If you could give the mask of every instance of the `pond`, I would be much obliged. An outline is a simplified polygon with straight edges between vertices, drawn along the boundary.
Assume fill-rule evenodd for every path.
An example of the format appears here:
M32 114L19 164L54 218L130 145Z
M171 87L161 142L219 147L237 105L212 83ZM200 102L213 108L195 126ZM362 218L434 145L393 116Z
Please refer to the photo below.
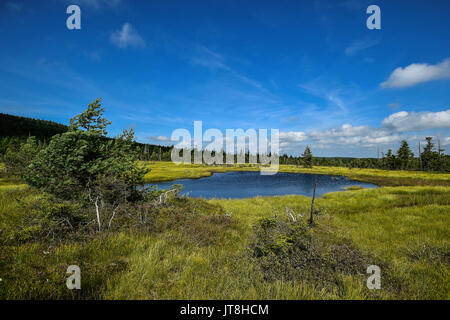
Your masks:
M312 196L313 190L314 179L317 178L316 196L320 196L326 193L336 191L342 191L351 186L359 186L365 188L376 188L376 185L369 183L352 180L342 176L293 173L278 173L274 175L261 175L260 172L252 172L234 171L236 172L215 173L211 176L198 179L183 179L167 182L147 184L147 186L157 185L159 189L168 189L174 184L183 184L183 189L182 194L194 197L200 197L208 199L215 198L249 198L257 196L298 195Z

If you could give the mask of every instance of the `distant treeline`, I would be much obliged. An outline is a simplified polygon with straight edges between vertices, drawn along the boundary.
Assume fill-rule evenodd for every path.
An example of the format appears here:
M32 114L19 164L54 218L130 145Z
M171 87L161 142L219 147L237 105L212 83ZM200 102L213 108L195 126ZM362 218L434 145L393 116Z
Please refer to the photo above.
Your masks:
M322 157L313 157L309 146L301 156L281 155L279 159L280 164L309 167L314 166L334 166L354 168L366 168L396 170L409 170L450 172L450 156L445 154L439 143L436 147L431 137L426 137L426 143L420 151L418 156L414 155L406 141L401 141L401 147L395 152L390 149L386 154L382 153L381 158ZM0 113L0 156L5 155L8 150L19 150L21 145L26 141L29 136L35 136L40 148L45 148L52 136L68 131L68 126L54 122L10 115ZM138 151L140 161L171 161L171 154L173 147L139 143L135 141L134 146ZM240 155L234 154L234 163L249 163L250 153ZM190 152L193 163L195 150L180 150L181 154L185 152ZM223 154L223 163L226 163L226 154ZM216 156L213 151L212 156Z
M49 138L53 136L68 131L68 126L58 123L50 121L17 116L6 114L0 113L0 137L25 137L32 136L44 138Z
M68 130L68 126L56 122L6 114L0 113L0 156L6 153L8 149L16 149L27 140L27 138L31 136L35 137L40 147L43 148L47 145L52 136L66 132ZM139 150L140 158L147 161L151 160L155 161L160 160L170 160L170 153L171 147L148 144L136 143L134 145Z
M68 130L68 126L58 123L50 121L17 116L0 113L0 154L5 154L8 149L17 148L21 143L25 142L28 137L33 136L37 138L40 146L45 144L54 135L66 132Z
M450 172L450 156L445 154L438 141L437 147L431 137L425 137L426 144L419 148L419 152L418 157L414 155L409 146L407 141L401 141L401 146L395 153L392 149L388 149L387 153L381 153L381 158L362 158L340 157L314 157L309 146L305 150L301 156L295 156L284 154L279 157L279 164L286 165L292 165L305 167L320 166L332 166L352 168L363 168L374 169L397 170L424 171ZM234 158L234 163L250 163L251 154L247 153L238 155L234 154L230 156ZM184 149L186 150L178 150L180 157L186 152L191 152L191 160L193 163L196 150ZM226 162L227 155L222 153L224 165ZM210 154L214 159L215 153L214 151ZM170 151L168 151L168 157L170 160ZM261 158L258 154L257 159Z
M380 158L353 158L333 157L329 158L325 157L312 157L309 159L305 157L305 153L300 157L295 157L284 155L280 157L280 164L302 165L308 167L315 165L320 166L338 166L352 168L362 168L375 169L398 170L425 171L450 172L450 156L444 153L445 150L441 148L440 143L436 146L431 137L425 137L426 143L421 149L420 143L418 157L412 152L407 141L403 140L399 148L395 153L392 149L388 149L387 153L382 153Z

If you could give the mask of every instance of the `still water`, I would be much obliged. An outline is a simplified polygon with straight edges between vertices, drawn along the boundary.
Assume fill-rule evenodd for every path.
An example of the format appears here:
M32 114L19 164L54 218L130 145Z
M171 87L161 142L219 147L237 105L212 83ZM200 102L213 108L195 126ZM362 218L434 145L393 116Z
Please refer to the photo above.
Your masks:
M260 175L260 172L228 172L224 173L215 173L211 176L198 179L182 179L169 182L149 184L146 186L157 185L159 189L168 189L174 184L183 184L183 188L182 194L187 194L192 197L200 197L208 199L213 198L248 198L257 196L298 195L312 196L314 180L317 176L317 181L316 196L320 196L329 192L346 190L344 189L349 186L360 186L366 188L376 188L377 186L373 184L352 180L341 176L292 173L278 173L274 175Z

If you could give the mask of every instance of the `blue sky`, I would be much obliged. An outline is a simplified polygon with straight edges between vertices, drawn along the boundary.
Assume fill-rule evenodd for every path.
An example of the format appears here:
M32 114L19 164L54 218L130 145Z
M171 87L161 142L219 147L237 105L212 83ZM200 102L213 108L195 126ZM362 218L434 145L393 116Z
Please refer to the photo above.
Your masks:
M440 139L448 154L450 147L450 1L299 1L224 0L216 1L50 0L40 1L6 0L0 2L0 112L52 120L65 123L98 96L103 98L107 118L113 122L109 135L115 135L127 126L135 129L138 141L168 145L172 131L178 128L193 129L193 120L202 120L204 128L228 129L275 128L280 130L282 152L299 155L308 144L317 156L377 156L377 148L381 151L397 147L401 139L406 139L414 146L428 134ZM66 26L66 9L72 3L81 7L81 30L68 30ZM366 7L376 3L381 9L381 30L369 30L366 26Z

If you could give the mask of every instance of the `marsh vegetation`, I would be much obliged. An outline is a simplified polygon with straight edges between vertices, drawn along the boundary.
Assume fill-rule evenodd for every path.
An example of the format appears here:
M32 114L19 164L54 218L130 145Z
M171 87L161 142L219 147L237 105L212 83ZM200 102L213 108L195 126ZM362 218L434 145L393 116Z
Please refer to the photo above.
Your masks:
M139 299L360 299L376 298L391 299L449 299L450 244L449 223L450 193L447 187L388 187L331 193L317 199L314 227L307 226L306 221L311 199L303 196L259 197L250 199L210 200L173 198L150 213L145 224L138 217L134 222L116 229L87 233L69 232L64 238L52 239L45 237L19 240L13 236L29 218L30 212L23 209L23 203L33 203L40 195L26 186L9 185L3 180L0 195L1 216L0 221L2 247L0 271L2 275L1 298L10 299L134 298ZM83 275L83 290L71 291L65 287L66 267L72 264L80 265ZM376 264L382 268L382 290L368 290L365 283L367 264ZM295 224L285 211L287 207L298 215L298 220Z
M339 167L280 165L280 172L325 174L344 176L355 180L375 183L382 187L374 189L349 188L345 191L327 193L315 200L313 224L308 223L311 201L309 196L293 195L239 199L196 199L180 196L180 185L168 191L137 187L143 183L209 176L215 172L242 171L260 171L256 165L211 166L185 164L177 166L168 162L138 162L139 157L132 151L132 133L126 132L113 141L104 138L106 125L98 104L94 103L91 108L74 119L70 130L53 138L46 147L33 151L34 140L29 140L16 164L22 163L25 170L0 174L0 299L450 299L450 174L415 171L363 169ZM69 265L79 265L82 273L82 290L68 290L66 286L66 270ZM378 265L382 271L382 289L370 291L366 285L367 265Z

